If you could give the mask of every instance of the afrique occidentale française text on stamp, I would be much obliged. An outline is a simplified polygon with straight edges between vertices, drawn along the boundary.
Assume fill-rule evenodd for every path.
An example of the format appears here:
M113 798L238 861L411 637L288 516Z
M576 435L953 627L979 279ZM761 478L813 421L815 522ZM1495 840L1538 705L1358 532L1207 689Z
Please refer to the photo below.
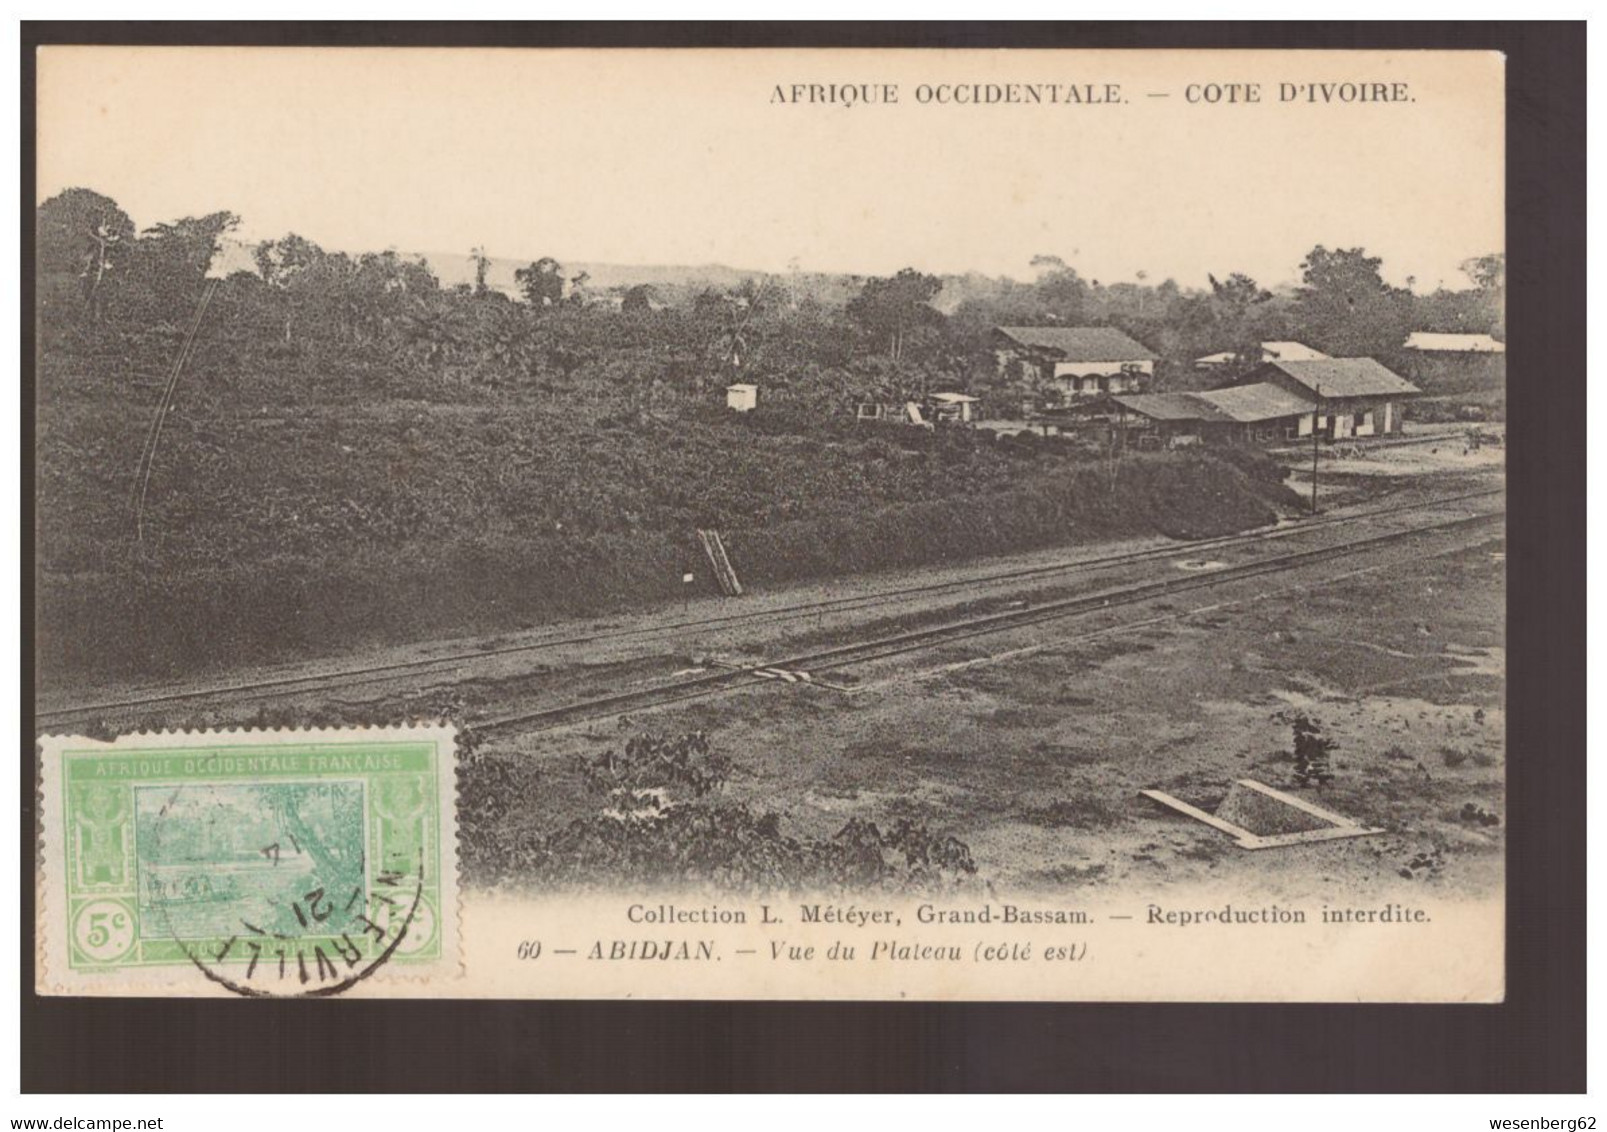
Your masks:
M459 972L455 797L455 732L448 726L430 725L375 728L129 734L109 743L69 735L42 738L39 988L55 993L233 993L246 996L332 996L398 980L451 979Z

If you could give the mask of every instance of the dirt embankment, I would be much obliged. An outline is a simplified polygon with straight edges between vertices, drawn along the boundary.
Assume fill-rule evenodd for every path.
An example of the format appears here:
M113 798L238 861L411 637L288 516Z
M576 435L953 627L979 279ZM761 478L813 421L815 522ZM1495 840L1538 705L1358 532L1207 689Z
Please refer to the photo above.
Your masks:
M56 405L39 428L38 614L41 670L48 680L76 673L147 677L320 655L354 646L521 627L565 616L605 613L710 591L714 586L694 533L699 526L720 529L745 585L761 587L864 571L950 562L1124 535L1207 536L1265 524L1289 498L1279 468L1259 454L1132 454L1116 464L1064 445L998 445L981 436L839 432L777 436L762 424L720 419L583 425L535 405L510 410L386 404L366 409L309 407L287 416L211 413L173 421L152 485L142 541L131 535L128 485L115 469L133 467L143 427L137 413Z

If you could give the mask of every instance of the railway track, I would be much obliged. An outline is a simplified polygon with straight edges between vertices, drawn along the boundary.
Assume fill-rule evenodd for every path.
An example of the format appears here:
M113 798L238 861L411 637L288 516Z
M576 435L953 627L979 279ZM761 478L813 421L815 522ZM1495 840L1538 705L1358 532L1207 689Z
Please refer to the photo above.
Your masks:
M776 670L812 674L882 659L1020 627L1133 604L1335 560L1427 534L1465 528L1505 517L1500 510L1379 534L1333 546L1303 550L1212 571L1053 601L1029 608L989 614L747 666L706 673L669 683L624 691L527 712L512 713L476 723L476 731L504 730L539 731L612 717L626 711L661 707L745 688L769 685Z
M174 689L45 710L36 713L36 725L43 731L102 715L209 700L276 699L316 690L344 690L408 676L427 676L449 672L464 665L508 656L536 654L565 647L631 639L646 640L747 624L770 624L800 618L872 608L912 597L1053 577L1271 542L1330 527L1343 526L1394 515L1417 513L1503 495L1499 488L1306 520L1295 525L1215 537L1133 551L1006 570L864 594L653 625L543 638L490 649L465 650L444 655L312 673Z

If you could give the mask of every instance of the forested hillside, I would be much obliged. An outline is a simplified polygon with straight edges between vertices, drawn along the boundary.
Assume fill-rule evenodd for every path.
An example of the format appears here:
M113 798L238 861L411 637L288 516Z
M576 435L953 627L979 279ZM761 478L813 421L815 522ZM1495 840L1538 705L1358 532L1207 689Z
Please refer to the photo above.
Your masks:
M910 269L888 278L746 276L732 287L602 286L548 258L517 268L514 298L492 283L492 257L476 249L469 279L446 287L427 261L393 252L332 254L293 234L220 256L238 218L223 212L139 228L111 199L76 188L42 203L38 212L37 491L41 655L54 669L175 670L428 634L468 633L679 594L683 571L698 569L695 527L722 528L743 575L763 585L840 571L956 559L1121 532L1209 533L1265 521L1279 489L1269 468L1196 454L1128 455L1114 466L1101 451L855 424L856 400L900 401L936 389L970 389L989 406L1016 407L1030 393L997 377L987 338L994 324L1116 325L1161 354L1161 387L1198 383L1191 358L1265 339L1298 339L1334 354L1382 353L1414 329L1501 333L1500 257L1473 262L1467 290L1421 295L1387 286L1363 249L1312 249L1301 289L1277 295L1228 270L1205 291L1149 282L1101 284L1049 256L1034 280L944 279ZM760 412L740 417L722 410L725 383L755 380L764 391Z

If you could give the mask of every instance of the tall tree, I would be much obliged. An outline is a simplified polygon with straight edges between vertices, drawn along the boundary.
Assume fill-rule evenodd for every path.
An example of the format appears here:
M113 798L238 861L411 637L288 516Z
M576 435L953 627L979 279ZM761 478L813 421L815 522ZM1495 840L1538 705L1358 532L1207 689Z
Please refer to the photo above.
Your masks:
M1360 356L1387 352L1403 342L1410 316L1411 294L1392 287L1381 278L1381 258L1368 256L1362 247L1330 250L1318 244L1301 263L1303 285L1298 292L1296 315L1311 344L1334 356Z
M572 306L585 306L589 300L589 293L587 289L590 279L589 271L580 270L568 280L570 292L567 301Z
M891 278L868 278L859 294L848 302L846 313L872 340L885 345L887 357L896 364L904 360L905 346L910 334L918 327L940 321L942 317L930 304L943 287L939 277L920 273L912 268L905 268Z
M1036 297L1042 305L1044 314L1053 321L1065 325L1075 325L1083 321L1088 297L1088 286L1075 269L1054 256L1036 256L1032 264L1045 268L1038 277L1034 288Z
M1236 313L1243 313L1253 306L1270 301L1272 297L1271 292L1263 288L1253 279L1242 273L1234 272L1224 280L1218 280L1213 274L1208 276L1214 299L1226 309Z
M326 253L317 245L293 232L277 240L260 242L253 252L259 274L265 283L283 298L283 336L286 343L292 342L294 323L298 307L303 306L319 275Z
M621 312L628 314L644 314L650 312L658 294L651 284L639 284L629 288L623 296L621 304Z
M552 257L542 257L528 266L515 271L515 278L528 303L535 308L557 306L563 299L564 278L561 274L561 265Z
M226 234L238 225L239 217L231 212L221 211L201 217L187 217L174 222L157 224L143 232L136 243L134 267L143 297L156 317L176 322L189 316Z
M1505 255L1501 253L1491 253L1468 260L1461 265L1461 269L1474 283L1477 289L1476 302L1476 318L1488 327L1488 332L1500 338L1505 339L1506 275Z
M1212 294L1210 303L1213 320L1213 351L1223 350L1233 353L1234 359L1219 375L1231 380L1261 361L1262 326L1258 316L1258 308L1272 300L1273 295L1244 273L1233 273L1221 281L1213 275L1208 276Z
M136 228L128 215L110 198L84 188L70 188L43 202L37 211L37 263L41 276L52 272L76 278L84 309L92 321L100 318L111 280L132 253Z
M484 296L488 289L487 280L491 261L483 245L471 249L471 255L475 268L475 275L474 294L478 296Z
M1492 291L1505 290L1506 268L1504 253L1491 253L1464 261L1460 268L1481 291Z
M400 328L407 316L439 291L439 283L425 260L403 258L392 249L381 253L367 253L359 257L353 267L350 287L353 307L353 329L362 342L386 337L394 347Z

